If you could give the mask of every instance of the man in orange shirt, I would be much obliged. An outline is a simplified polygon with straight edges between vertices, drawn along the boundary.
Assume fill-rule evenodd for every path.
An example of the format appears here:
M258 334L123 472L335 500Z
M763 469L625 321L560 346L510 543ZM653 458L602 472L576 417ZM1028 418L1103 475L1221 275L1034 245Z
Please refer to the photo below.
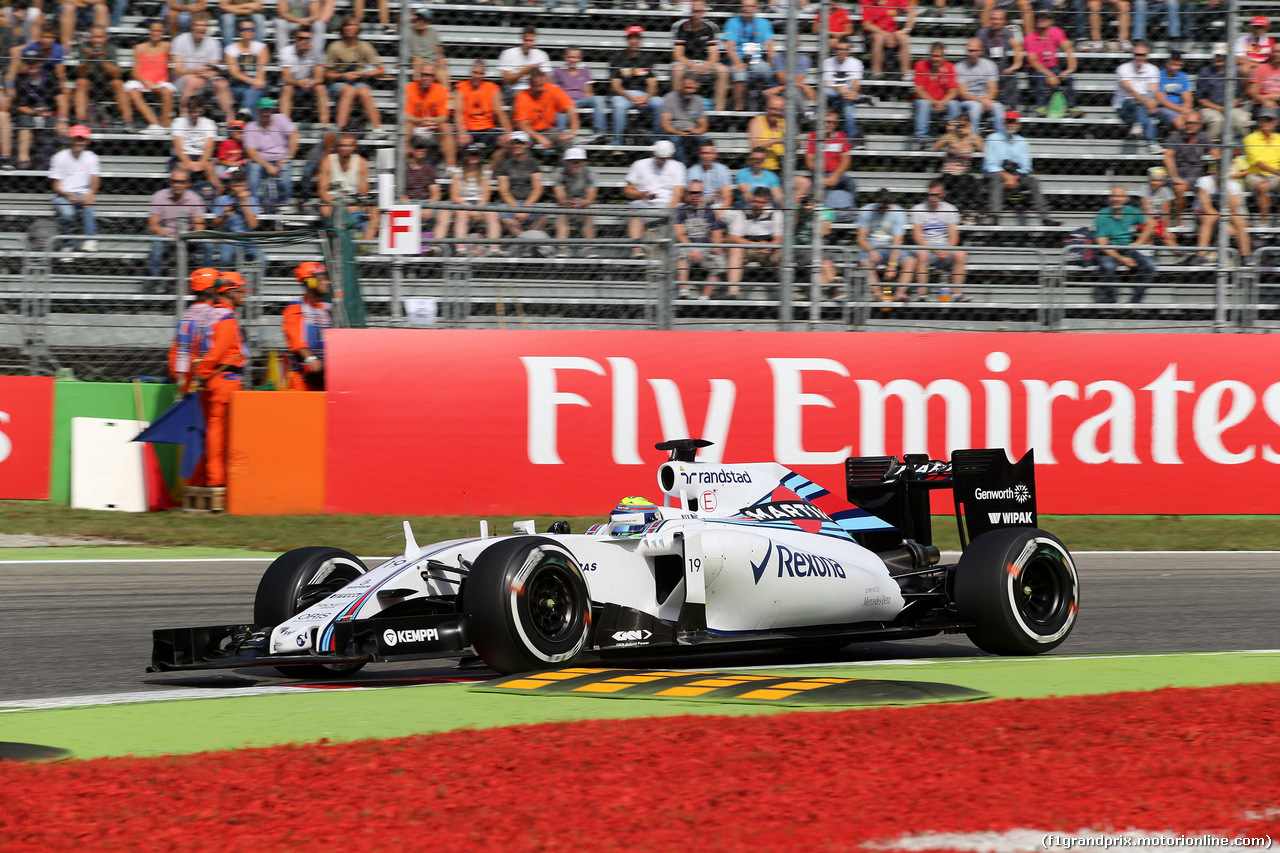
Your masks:
M406 136L418 136L438 145L447 167L451 169L456 166L456 143L453 125L449 121L451 111L451 102L449 90L435 79L435 75L425 74L416 81L410 82L405 89Z
M245 293L245 282L238 272L224 272L218 284L214 307L208 314L207 333L202 336L203 354L195 368L196 375L204 382L203 402L206 416L205 461L206 484L210 487L226 488L227 420L231 394L243 388L243 370L248 360L248 354L234 310L243 304Z
M292 361L289 382L289 390L324 390L324 332L331 326L331 305L323 299L330 293L331 286L326 267L320 262L304 262L295 269L295 276L305 289L303 298L286 306L282 316L282 324Z
M194 296L193 302L183 313L177 325L175 338L168 355L169 371L177 386L180 395L187 392L192 371L192 354L199 349L198 335L203 326L205 316L213 307L215 288L222 274L214 268L201 268L192 272L189 278L190 288Z
M514 122L516 128L528 133L536 147L548 151L554 147L565 148L571 144L579 129L579 118L574 103L560 87L548 81L547 74L539 68L530 72L528 88L516 95L513 106ZM569 127L550 138L543 133L554 128L559 114L566 114Z
M464 148L473 142L478 142L490 150L497 146L507 144L507 136L513 128L503 106L501 89L495 84L484 79L486 68L484 61L478 60L472 66L470 78L455 84L455 125L458 129L458 146Z

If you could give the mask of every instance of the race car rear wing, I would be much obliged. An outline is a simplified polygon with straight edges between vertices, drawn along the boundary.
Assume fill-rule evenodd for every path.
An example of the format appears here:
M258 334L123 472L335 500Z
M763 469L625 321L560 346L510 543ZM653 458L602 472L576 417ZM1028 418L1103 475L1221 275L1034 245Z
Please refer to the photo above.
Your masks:
M929 491L952 489L958 531L962 548L979 535L993 529L1037 526L1033 449L1012 464L1002 448L953 450L951 461L931 460L924 454L907 454L900 460L893 456L849 457L845 462L847 497L850 502L895 526L904 538L928 545L932 543Z

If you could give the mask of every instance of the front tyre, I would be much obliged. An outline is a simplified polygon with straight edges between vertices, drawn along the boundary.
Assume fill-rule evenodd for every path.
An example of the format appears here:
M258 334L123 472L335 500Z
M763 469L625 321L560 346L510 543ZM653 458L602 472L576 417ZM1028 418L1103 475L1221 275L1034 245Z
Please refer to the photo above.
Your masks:
M348 552L337 548L312 546L293 550L278 557L265 572L258 586L254 607L254 620L257 625L272 626L279 625L351 582L367 571L362 561ZM277 670L286 676L302 678L349 676L362 668L364 663L350 664L300 664L277 666Z
M485 549L476 559L465 584L465 606L470 616L474 650L492 669L504 674L543 669L572 662L587 644L591 623L590 596L583 572L574 556L560 544L548 538L524 536L501 540Z
M1076 622L1079 600L1079 585L1075 564L1066 547L1052 534L1036 528L1011 528L987 532L977 537L963 553L955 572L955 602L959 617L975 624L967 633L972 642L982 650L998 655L1027 655L1044 653L1059 646L1070 633Z

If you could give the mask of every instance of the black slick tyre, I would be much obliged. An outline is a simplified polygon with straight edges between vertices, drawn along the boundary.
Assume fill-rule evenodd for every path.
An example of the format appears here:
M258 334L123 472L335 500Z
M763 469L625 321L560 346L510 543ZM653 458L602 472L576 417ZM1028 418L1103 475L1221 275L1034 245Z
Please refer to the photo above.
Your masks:
M543 669L571 663L587 645L591 626L591 610L588 586L577 559L560 544L546 537L521 536L498 541L479 554L465 583L465 606L470 616L472 643L477 654L493 669L504 674Z
M276 626L349 583L368 571L362 561L347 551L332 547L312 546L292 550L278 557L268 568L260 580L255 598L254 619L257 625ZM320 677L331 678L351 675L363 667L363 663L350 664L301 664L276 666L277 670L289 677L307 678Z
M961 557L954 575L955 603L959 617L975 624L966 632L973 643L986 652L1001 655L1033 655L1053 650L1065 640L1075 625L1079 602L1079 583L1074 561L1065 546L1053 535L1037 528L1010 528L987 532L974 539Z

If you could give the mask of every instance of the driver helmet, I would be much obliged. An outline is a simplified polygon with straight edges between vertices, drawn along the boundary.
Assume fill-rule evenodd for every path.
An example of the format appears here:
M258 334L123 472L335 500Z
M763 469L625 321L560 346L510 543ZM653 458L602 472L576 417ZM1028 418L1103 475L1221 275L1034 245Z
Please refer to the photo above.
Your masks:
M641 496L628 496L620 500L610 513L611 531L613 536L630 536L640 534L647 525L658 518L658 507L651 501Z

